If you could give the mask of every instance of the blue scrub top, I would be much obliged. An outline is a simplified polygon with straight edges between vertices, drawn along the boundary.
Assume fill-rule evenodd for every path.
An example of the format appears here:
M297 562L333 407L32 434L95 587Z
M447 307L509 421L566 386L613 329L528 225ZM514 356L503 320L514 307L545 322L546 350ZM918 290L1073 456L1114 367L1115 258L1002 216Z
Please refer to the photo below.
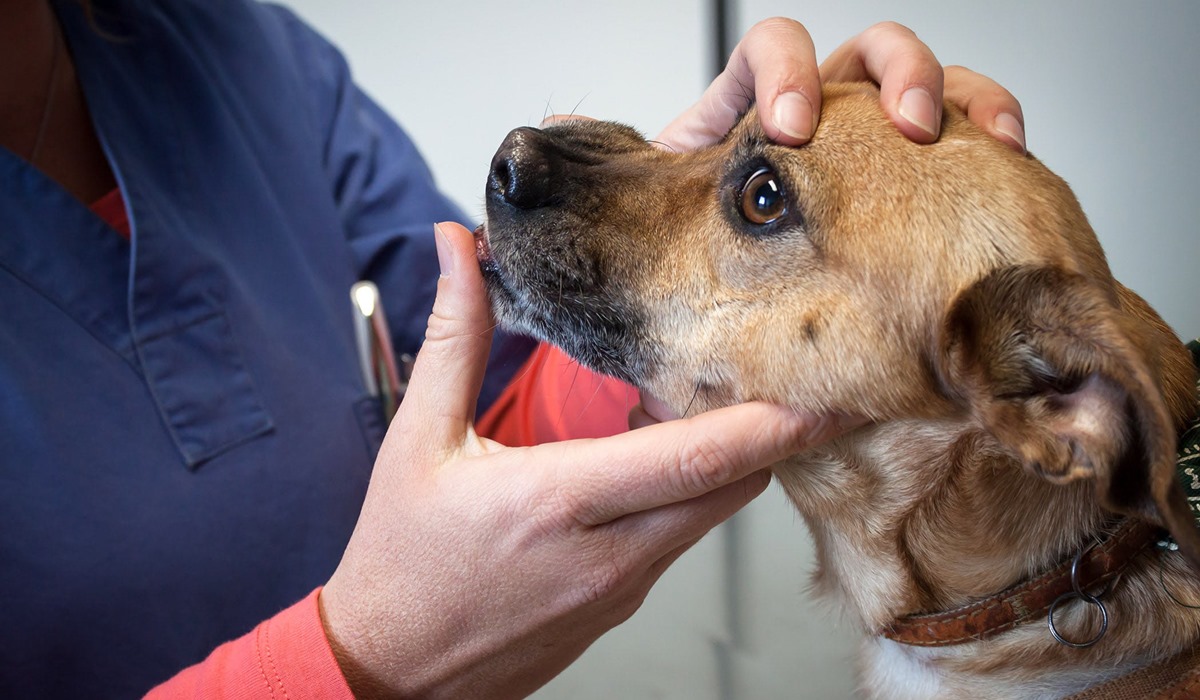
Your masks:
M95 124L130 211L133 238L127 242L56 184L17 157L0 148L0 601L0 698L127 698L139 695L325 582L338 562L357 516L385 425L377 402L367 395L357 358L349 297L351 283L369 277L382 289L397 352L415 352L422 339L438 276L431 229L434 220L464 220L461 212L436 190L426 166L405 133L352 83L345 61L330 45L286 10L237 0L97 0L90 22L75 1L54 1ZM532 347L528 340L498 336L480 409L491 402Z

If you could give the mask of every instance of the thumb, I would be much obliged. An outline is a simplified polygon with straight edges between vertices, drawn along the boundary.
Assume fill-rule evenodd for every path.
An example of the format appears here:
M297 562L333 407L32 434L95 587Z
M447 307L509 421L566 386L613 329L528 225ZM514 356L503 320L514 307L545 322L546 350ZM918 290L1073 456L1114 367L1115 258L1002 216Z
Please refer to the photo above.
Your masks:
M453 448L460 446L473 424L477 401L490 348L494 324L484 282L476 259L474 238L470 231L457 223L441 223L434 226L440 271L436 297L428 323L424 342L419 352L400 411L406 424L421 426L423 437L436 447Z

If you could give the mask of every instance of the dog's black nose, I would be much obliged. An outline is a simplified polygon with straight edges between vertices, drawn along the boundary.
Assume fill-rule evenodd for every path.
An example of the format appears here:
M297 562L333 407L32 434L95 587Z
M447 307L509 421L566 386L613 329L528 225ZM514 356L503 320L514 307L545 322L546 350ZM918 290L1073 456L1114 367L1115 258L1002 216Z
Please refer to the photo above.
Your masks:
M533 209L550 204L554 193L554 186L561 161L550 139L540 130L527 127L511 130L492 159L488 183L489 196L497 196L510 205L523 209Z

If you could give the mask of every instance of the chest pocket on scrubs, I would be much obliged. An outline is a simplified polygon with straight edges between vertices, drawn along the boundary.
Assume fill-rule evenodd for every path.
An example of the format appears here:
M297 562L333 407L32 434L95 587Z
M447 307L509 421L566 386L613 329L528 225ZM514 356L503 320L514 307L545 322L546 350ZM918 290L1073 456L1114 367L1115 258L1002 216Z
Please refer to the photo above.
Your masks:
M219 310L212 310L180 327L142 340L138 344L146 379L173 439L190 468L196 468L206 460L272 430L273 422L261 404L225 313Z

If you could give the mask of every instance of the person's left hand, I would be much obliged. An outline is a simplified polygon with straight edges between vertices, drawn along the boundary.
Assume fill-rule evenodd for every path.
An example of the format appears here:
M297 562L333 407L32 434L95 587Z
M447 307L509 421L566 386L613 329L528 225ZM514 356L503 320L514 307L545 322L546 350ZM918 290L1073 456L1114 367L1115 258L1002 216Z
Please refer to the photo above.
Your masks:
M783 18L771 18L753 26L734 49L727 65L694 106L675 119L655 140L672 149L690 150L720 141L752 103L757 104L762 127L773 140L784 145L799 145L811 139L819 121L822 81L873 81L881 87L881 106L903 134L918 143L931 143L939 135L943 98L964 110L971 121L1020 152L1025 150L1024 123L1020 104L1008 91L986 77L960 67L943 68L930 49L911 30L893 22L878 23L842 44L818 67L811 38L802 23Z

